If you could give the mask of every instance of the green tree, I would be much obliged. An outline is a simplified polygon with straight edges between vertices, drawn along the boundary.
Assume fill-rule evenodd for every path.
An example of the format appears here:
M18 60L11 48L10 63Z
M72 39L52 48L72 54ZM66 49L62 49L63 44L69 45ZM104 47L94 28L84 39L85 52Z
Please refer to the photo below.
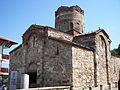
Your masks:
M111 54L114 56L120 56L120 43L117 49L115 49L111 50Z
M118 50L118 54L120 57L120 45L119 43Z
M112 51L111 49L111 53L113 56L117 56L117 49L113 49Z

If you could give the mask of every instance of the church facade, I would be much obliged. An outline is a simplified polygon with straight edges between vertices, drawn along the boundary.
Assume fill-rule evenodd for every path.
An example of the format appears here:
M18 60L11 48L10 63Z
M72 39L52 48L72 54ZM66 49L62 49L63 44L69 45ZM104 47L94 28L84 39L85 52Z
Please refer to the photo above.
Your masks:
M30 87L37 87L58 86L67 86L67 85L75 87L86 86L94 86L106 84L113 82L117 82L119 78L119 74L120 58L118 57L111 56L110 47L111 40L110 39L107 33L102 29L95 30L94 32L89 33L85 33L84 30L84 12L80 7L76 6L67 7L65 6L60 6L55 13L55 28L50 27L46 26L35 25L31 25L22 36L23 41L21 45L14 49L10 52L10 70L12 71L16 71L19 73L17 83L17 88L20 88L20 82L21 84L20 76L23 74L28 74L30 78L29 77L29 81Z

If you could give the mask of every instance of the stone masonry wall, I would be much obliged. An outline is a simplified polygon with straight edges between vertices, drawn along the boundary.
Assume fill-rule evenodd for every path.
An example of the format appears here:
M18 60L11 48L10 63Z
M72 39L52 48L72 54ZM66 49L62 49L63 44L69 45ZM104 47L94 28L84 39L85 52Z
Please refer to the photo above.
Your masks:
M43 73L42 69L43 65L42 67L43 55L43 51L45 40L44 34L45 30L41 29L43 28L37 30L36 28L32 27L28 29L23 36L23 41L22 45L21 45L12 51L10 53L11 62L10 63L10 70L14 70L19 72L19 74L21 73L25 73L27 74L33 72L37 73L37 80L36 84L37 86L41 86L43 85L42 82L42 76L43 78L42 73ZM21 86L17 87L17 88L21 88L19 87ZM20 78L19 76L18 78ZM20 82L19 83L20 85Z
M109 61L111 56L110 55L110 42L108 41L110 41L106 36L104 33L101 32L97 34L96 37L96 41L95 39L96 45L96 57L97 71L97 85L105 84L109 83L109 74L108 61Z
M72 55L73 59L72 57L73 61L73 86L77 87L80 86L94 86L94 62L93 58L94 60L93 55L93 51L88 50L81 48L76 47L72 47Z
M44 79L43 83L44 81L44 86L59 86L72 85L72 46L66 43L62 43L64 42L57 40L59 41L55 40L49 39L48 40L45 45L44 58Z
M23 47L22 49L22 45L20 45L18 49L15 51L10 53L10 70L14 70L13 71L18 69L19 68L23 67L24 65L23 57L24 57L22 53Z
M118 81L120 77L120 57L118 57L112 56L110 61L109 62L109 70L110 68L109 73L109 78L110 80L108 81L113 82L118 82Z
M82 36L77 36L73 38L73 42L77 43L78 44L90 47L95 48L96 48L95 45L95 35L82 35L84 36L80 35Z
M42 83L43 79L43 61L44 57L43 59L44 53L44 48L45 40L47 32L45 34L45 32L44 28L36 29L33 28L33 30L31 27L30 31L29 31L25 34L24 34L23 38L24 36L24 43L23 43L25 50L25 62L26 66L25 69L25 73L29 73L28 74L33 72L38 74L37 75L37 77L36 75L37 79L36 86L38 87L43 86L43 81Z
M49 27L35 26L36 27L32 26L23 34L23 43L19 46L10 52L10 70L13 70L18 71L18 74L23 73L28 73L26 74L33 72L37 73L37 79L36 86L38 87L45 86L63 86L68 85L77 87L82 86L92 86L98 84L96 85L106 84L110 82L114 82L118 81L119 77L119 72L120 68L119 63L120 65L120 58L111 56L110 49L110 41L108 37L106 37L105 33L101 32L94 34L82 36L77 36L73 38L73 36L71 35L65 34L64 32L60 31L56 31ZM78 45L78 44L94 48L94 51L91 50ZM18 79L17 82L18 83L17 88L21 87L20 86L20 79Z
M58 31L59 30L66 32L69 31L73 29L79 31L77 32L83 33L84 23L84 14L83 16L84 12L84 11L77 6L71 7L63 7L65 6L61 7L56 11L55 20L55 27Z
M72 35L62 32L58 31L59 30L54 30L49 28L48 32L48 36L54 37L60 39L67 40L68 41L72 41L73 37Z

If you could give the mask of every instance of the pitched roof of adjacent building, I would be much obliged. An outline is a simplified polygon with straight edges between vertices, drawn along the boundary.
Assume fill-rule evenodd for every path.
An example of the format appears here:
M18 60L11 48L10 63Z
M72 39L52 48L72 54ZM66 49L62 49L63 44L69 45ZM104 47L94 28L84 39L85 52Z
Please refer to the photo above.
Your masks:
M9 39L5 38L1 36L0 37L0 46L3 46L8 48L15 44L17 44L17 42L15 42Z

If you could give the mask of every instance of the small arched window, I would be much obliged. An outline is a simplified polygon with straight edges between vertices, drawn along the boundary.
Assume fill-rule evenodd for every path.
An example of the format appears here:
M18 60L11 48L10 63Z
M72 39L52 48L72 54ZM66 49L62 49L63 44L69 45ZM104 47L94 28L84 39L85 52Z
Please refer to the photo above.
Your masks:
M104 38L101 36L100 37L101 40L99 41L101 42L100 46L103 48L105 48L106 45L105 42Z
M73 28L73 23L71 21L70 26L71 31Z
M34 35L33 37L33 46L32 46L34 49L35 45L35 39L36 39Z
M59 48L57 47L56 55L59 55Z
M32 36L31 37L31 42L30 40L31 44L31 47L34 48L36 47L36 43L37 37L38 36L34 35Z

